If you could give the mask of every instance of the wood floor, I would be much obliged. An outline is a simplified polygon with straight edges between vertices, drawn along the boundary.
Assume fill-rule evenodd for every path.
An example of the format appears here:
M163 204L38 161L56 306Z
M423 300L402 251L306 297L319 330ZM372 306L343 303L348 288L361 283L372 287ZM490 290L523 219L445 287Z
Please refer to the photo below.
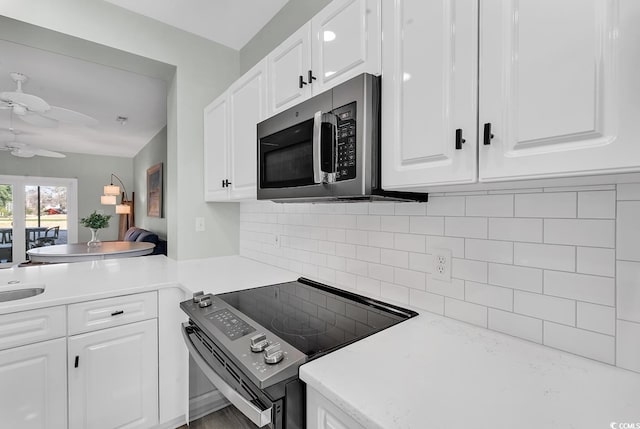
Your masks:
M232 406L228 406L193 422L189 426L185 425L178 429L253 429L257 428L254 424Z

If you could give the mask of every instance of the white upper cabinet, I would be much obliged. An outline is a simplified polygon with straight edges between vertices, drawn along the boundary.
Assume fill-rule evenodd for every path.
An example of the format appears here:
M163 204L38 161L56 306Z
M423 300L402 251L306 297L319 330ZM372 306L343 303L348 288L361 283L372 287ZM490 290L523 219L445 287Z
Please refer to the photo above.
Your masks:
M204 111L204 191L205 201L216 201L228 199L228 188L224 185L224 181L229 177L227 169L228 152L228 102L226 93L219 97L206 107Z
M610 173L637 170L640 165L640 146L637 142L640 107L638 100L640 89L638 48L640 41L640 3L636 0L518 0L482 0L480 4L480 106L479 114L480 150L480 181L581 175L592 173Z
M307 98L311 92L311 86L306 84L308 73L311 68L311 26L306 24L268 55L267 59L269 82L268 88L269 96L269 104L268 108L269 114L274 114L290 107Z
M377 0L335 0L313 17L311 22L313 43L312 48L313 65L312 70L313 77L311 82L314 93L322 92L354 76L366 72L376 75L380 74L380 46L381 2Z
M377 75L381 74L381 0L334 0L291 36L268 55L268 115L271 116L304 100L313 95L318 94L359 74L366 72Z
M382 187L387 190L420 188L425 186L475 182L477 174L477 0L447 1L396 0L383 2L382 119Z
M267 105L266 88L267 73L266 60L262 60L229 87L227 91L205 108L204 113L204 177L205 201L230 201L256 198L257 154L257 123L266 118Z
M256 186L257 168L257 123L265 119L267 107L266 92L266 61L263 60L232 85L228 91L228 101L230 110L229 121L229 150L230 156L229 181L230 199L255 199L257 190Z

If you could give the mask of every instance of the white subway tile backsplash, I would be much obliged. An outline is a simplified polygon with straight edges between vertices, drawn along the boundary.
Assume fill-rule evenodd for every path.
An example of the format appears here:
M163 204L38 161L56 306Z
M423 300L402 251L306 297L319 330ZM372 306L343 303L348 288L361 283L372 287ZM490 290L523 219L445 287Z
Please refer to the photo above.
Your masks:
M487 283L487 264L486 262L464 259L452 258L452 262L451 266L452 276L456 278L484 283Z
M543 219L514 218L489 218L489 227L488 238L492 239L525 242L542 242L543 236Z
M603 362L611 364L615 364L615 338L610 336L545 321L544 324L544 344L548 346L563 350Z
M505 241L466 239L465 242L465 256L469 259L501 263L513 263L513 243Z
M451 279L451 282L448 282L440 280L427 276L427 284L426 288L428 292L434 293L439 295L456 298L464 301L464 280L456 279Z
M592 191L588 192L578 192L578 218L604 219L615 219L616 213L616 191Z
M501 264L490 263L488 273L488 283L494 285L511 288L524 291L542 293L543 275L543 271L539 269Z
M444 296L441 295L414 289L409 289L409 304L418 308L423 309L430 312L442 315L444 314Z
M394 245L395 249L413 252L425 252L426 246L426 240L425 236L419 235L408 234L396 233L394 237Z
M568 325L575 326L575 301L567 299L543 295L520 291L514 291L514 312L545 320L548 320Z
M408 288L391 283L382 281L381 284L381 298L389 300L405 305L409 305L409 299L410 293Z
M448 236L474 238L487 238L488 229L487 224L487 218L459 217L447 217L445 221L445 234Z
M606 247L613 248L615 245L615 220L591 220L579 219L575 220L563 219L544 219L544 242L551 244L562 244L597 247Z
M381 263L384 264L402 268L409 268L409 252L387 249L381 249Z
M440 235L444 235L444 217L426 217L424 216L420 217L414 216L410 216L410 233L417 234Z
M425 290L426 284L426 274L422 272L410 270L399 268L394 268L394 281L396 284L412 288L414 289Z
M494 330L514 336L522 338L538 343L542 343L542 335L543 329L542 324L542 320L492 308L488 308L488 328Z
M615 305L615 283L613 278L554 271L545 271L544 276L544 294L572 299L599 304L608 305Z
M514 195L506 194L501 195L493 195L471 196L466 196L466 216L502 217L513 217L514 213Z
M431 194L429 203L277 204L266 202L244 202L240 204L240 255L296 272L341 288L411 306L610 363L616 358L618 366L640 372L640 203L640 184L599 185ZM432 275L434 249L447 249L452 253L450 282L434 279ZM280 235L280 247L274 245L276 235Z
M622 261L617 261L617 318L640 323L640 263L636 262Z
M381 216L381 231L409 233L409 216Z
M483 306L446 297L445 300L444 312L445 316L483 327L487 327L487 308Z
M462 238L451 237L433 236L427 236L426 242L427 248L427 253L432 253L434 249L447 249L451 251L453 257L464 258L464 239Z
M616 312L614 307L605 306L581 302L577 302L577 327L583 329L589 330L609 335L615 335L616 316Z
M640 183L634 183L630 184L617 184L617 200L631 200L640 201Z
M380 249L375 247L361 246L357 246L356 251L356 255L357 259L369 262L373 262L378 263L380 262Z
M422 272L430 273L432 272L433 262L433 257L431 254L417 253L409 253L409 269Z
M519 194L515 195L515 217L521 217L552 218L575 218L577 214L577 196L575 192L560 192L558 193L549 193Z
M574 246L565 246L541 244L517 243L514 243L514 264L531 267L568 271L575 271L575 260L576 251Z
M619 201L617 205L617 259L635 261L640 261L640 201Z
M578 247L577 250L577 272L581 273L613 277L615 274L615 250L602 248Z
M432 216L465 216L465 196L451 196L449 197L430 197L429 201L427 204L427 215Z
M395 203L395 215L418 216L422 216L426 215L427 205L429 203L416 203L407 202L403 203Z
M619 367L638 372L640 372L640 341L638 340L640 337L640 324L619 320L617 321L617 359L616 363Z
M471 302L489 307L497 308L510 311L513 309L513 291L512 289L489 285L470 281L465 281L465 300Z

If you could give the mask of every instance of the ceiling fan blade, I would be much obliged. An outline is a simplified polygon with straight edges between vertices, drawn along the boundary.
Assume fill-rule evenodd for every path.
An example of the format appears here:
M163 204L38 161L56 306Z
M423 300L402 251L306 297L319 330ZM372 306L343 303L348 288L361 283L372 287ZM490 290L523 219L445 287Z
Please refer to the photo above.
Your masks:
M42 113L50 109L49 105L46 101L39 97L21 92L14 91L12 92L4 92L0 93L0 100L6 103L12 104L16 104L21 105L25 107L30 111Z
M35 156L34 152L30 150L19 148L15 148L11 150L11 155L22 158L30 158Z
M48 128L54 128L58 126L58 121L50 118L44 117L40 115L36 114L26 114L28 115L21 116L15 115L23 121L32 125Z
M50 110L42 114L44 117L67 123L87 126L89 127L93 127L98 125L98 121L94 118L79 112L55 106L51 106Z
M35 155L39 156L55 158L64 158L67 156L63 154L56 152L43 149L41 149L33 147L28 147L27 151L31 152Z

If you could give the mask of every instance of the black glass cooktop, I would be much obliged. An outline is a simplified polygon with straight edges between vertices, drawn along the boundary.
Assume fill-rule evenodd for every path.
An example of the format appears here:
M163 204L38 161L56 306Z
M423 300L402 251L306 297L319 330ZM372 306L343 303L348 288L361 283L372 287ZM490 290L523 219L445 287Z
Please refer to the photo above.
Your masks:
M413 311L398 307L308 280L301 277L298 281L221 294L217 296L268 329L311 358L318 356L389 327L416 315Z

